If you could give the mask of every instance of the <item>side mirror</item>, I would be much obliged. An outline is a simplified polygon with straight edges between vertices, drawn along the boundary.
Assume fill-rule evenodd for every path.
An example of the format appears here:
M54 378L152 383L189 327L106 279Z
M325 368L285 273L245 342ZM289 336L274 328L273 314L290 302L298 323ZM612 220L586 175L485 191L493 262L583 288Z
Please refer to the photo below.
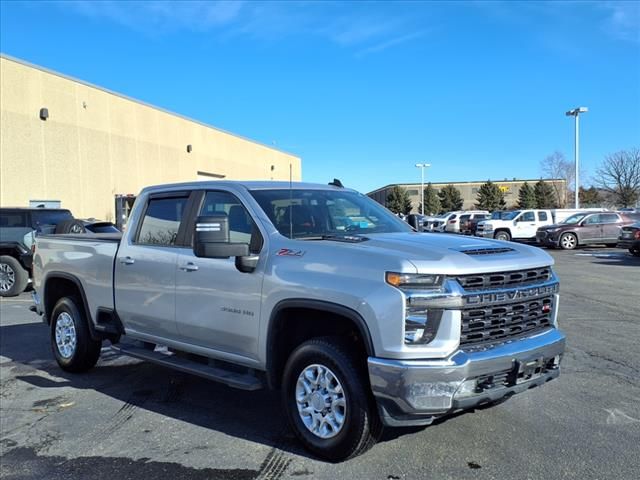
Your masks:
M415 214L411 214L407 216L407 221L415 230L420 231L422 230L420 226L419 225L419 217Z
M225 214L217 214L197 217L194 232L194 253L197 257L208 258L218 258L241 257L249 255L249 245L245 243L231 243L229 237L229 229L228 216Z

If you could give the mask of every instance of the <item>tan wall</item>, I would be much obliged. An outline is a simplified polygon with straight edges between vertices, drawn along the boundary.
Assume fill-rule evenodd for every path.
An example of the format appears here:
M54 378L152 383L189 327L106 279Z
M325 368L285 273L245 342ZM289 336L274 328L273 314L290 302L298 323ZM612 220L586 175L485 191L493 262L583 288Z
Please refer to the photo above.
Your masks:
M59 200L77 216L114 220L114 194L136 193L145 186L164 183L197 180L199 171L222 175L231 180L288 180L291 163L293 180L301 180L301 163L300 158L183 118L91 86L2 57L0 63L0 206L27 206L30 200ZM45 122L38 117L41 107L49 108L49 117ZM193 146L191 153L187 153L187 143Z

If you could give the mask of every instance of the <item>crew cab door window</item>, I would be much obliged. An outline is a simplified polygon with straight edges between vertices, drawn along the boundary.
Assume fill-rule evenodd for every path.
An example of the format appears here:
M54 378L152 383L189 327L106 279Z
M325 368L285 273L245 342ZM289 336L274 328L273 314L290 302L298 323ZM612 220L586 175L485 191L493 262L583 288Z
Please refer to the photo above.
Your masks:
M530 211L527 211L522 214L518 219L519 222L535 222L535 216L534 212Z
M234 243L245 243L249 244L251 253L259 253L262 246L262 237L249 213L242 203L232 194L228 192L218 191L211 191L206 193L199 215L202 216L218 214L224 214L228 216L230 241Z
M188 196L182 197L156 198L151 198L148 203L135 243L147 245L158 245L171 246L175 245L178 234L180 223L186 207Z
M538 213L538 220L541 221L547 221L548 217L547 213L543 211L539 212Z

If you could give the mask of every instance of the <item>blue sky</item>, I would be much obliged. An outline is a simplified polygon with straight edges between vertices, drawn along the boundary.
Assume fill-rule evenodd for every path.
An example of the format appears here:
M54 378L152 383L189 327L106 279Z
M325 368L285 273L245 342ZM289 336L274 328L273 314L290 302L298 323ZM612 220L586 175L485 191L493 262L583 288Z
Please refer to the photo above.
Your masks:
M303 160L303 180L323 183L337 176L347 185L366 192L390 183L420 181L415 162L431 162L426 178L435 181L457 181L541 176L540 160L557 150L573 159L573 120L564 116L566 110L583 104L591 110L581 118L581 157L588 179L606 154L640 145L640 2L403 2L383 3L353 2L81 2L1 2L0 48L2 52L96 84L299 155Z

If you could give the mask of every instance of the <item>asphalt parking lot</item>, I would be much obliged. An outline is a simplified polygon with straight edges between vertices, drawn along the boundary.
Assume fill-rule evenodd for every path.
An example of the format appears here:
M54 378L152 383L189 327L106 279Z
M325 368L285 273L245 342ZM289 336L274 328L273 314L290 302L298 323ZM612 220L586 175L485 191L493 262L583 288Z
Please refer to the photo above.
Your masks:
M378 479L387 480L425 478L479 479L504 478L638 478L640 460L640 261L623 250L592 248L572 252L552 251L561 280L561 326L569 339L560 379L512 398L498 406L461 413L426 428L387 431L381 442L363 456L336 465L311 459L287 430L277 395L269 392L243 392L161 367L120 356L105 348L98 366L90 374L70 375L57 368L50 351L47 329L29 309L29 294L0 301L0 476L4 479L133 479L165 477L176 479Z

